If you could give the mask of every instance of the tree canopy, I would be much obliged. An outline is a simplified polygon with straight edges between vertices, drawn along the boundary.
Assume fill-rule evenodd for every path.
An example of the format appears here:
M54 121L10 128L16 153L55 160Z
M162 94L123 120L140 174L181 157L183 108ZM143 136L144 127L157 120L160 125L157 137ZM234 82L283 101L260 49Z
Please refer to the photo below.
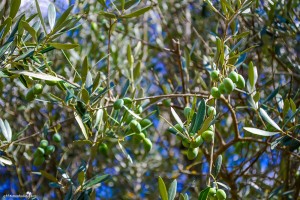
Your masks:
M164 200L213 199L275 199L294 200L299 199L300 185L300 128L299 124L300 42L300 3L296 0L271 0L267 1L241 0L89 0L3 0L0 6L0 195L24 194L34 199L160 199Z

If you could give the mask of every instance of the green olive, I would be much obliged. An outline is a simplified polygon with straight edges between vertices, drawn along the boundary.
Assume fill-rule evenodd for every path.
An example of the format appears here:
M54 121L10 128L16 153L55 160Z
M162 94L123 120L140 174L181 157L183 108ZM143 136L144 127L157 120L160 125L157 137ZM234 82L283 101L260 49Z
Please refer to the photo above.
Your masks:
M52 137L53 141L57 143L60 143L61 141L61 137L59 133L55 133Z
M101 143L100 145L99 143L98 150L99 152L105 155L109 154L108 153L108 148L107 144L103 143Z
M45 149L48 145L48 141L46 140L41 140L40 143L40 147L44 148Z
M123 99L119 99L115 101L113 105L114 109L117 110L121 109L124 105L124 100Z
M207 130L214 131L214 126L212 125L210 126L209 126Z
M27 93L25 97L26 101L30 102L31 101L35 99L35 95L32 88L27 92Z
M133 104L132 103L132 99L128 97L124 97L126 98L123 98L124 104L127 105Z
M225 78L223 81L223 83L225 87L226 93L229 94L234 90L235 86L233 82L230 78Z
M221 95L217 87L212 87L211 90L211 95L215 98L220 98L220 94Z
M237 73L234 71L233 71L227 76L234 82L232 83L237 83L238 79L238 73Z
M44 163L45 159L43 156L39 156L41 157L35 157L33 163L35 166L40 166Z
M182 141L182 145L187 148L191 147L190 146L190 141L186 138L185 137Z
M141 114L143 111L143 107L141 106L137 106L139 107L135 110L137 112L135 113Z
M222 83L220 83L218 87L219 92L222 94L226 94L226 92L225 85Z
M38 147L35 152L34 155L34 157L40 157L44 155L45 154L45 150L41 147Z
M191 149L192 148L196 148L203 144L203 138L201 136L197 136L190 144Z
M39 84L35 84L33 88L33 90L34 94L38 95L42 93L43 89L43 85Z
M135 135L138 139L139 140L144 140L146 136L145 135L143 132L138 132L140 133L136 133Z
M193 160L197 157L199 150L199 148L189 148L187 152L187 157L189 160Z
M209 106L207 110L208 117L212 112L215 117L216 113L216 110L213 106Z
M176 130L180 131L181 133L185 130L178 124L177 124L174 126Z
M140 121L141 128L142 126L143 128L146 127L150 126L152 124L151 120L150 120L146 118Z
M245 80L242 75L239 74L238 76L238 80L236 84L239 89L243 89L245 86Z
M223 190L222 189L218 189L216 192L216 197L217 195L218 200L225 200L226 198L226 192Z
M146 138L143 140L143 142L145 151L148 152L152 149L152 143L150 139Z
M214 188L210 188L208 194L208 196L213 197L216 195L216 189Z
M213 140L214 134L212 131L208 130L205 131L201 134L203 135L201 135L204 140L209 143L210 142Z
M169 107L171 106L171 99L164 99L162 102L164 106Z
M133 116L131 115L127 115L127 117L125 119L126 124L131 124L129 123L133 120Z
M50 145L46 147L45 152L46 155L50 155L50 154L54 153L55 149L55 146L51 145Z
M130 125L130 128L136 133L140 133L141 131L141 125L139 124L140 123L135 120L132 120L129 125Z
M180 134L176 134L176 138L181 141L185 138Z
M217 81L219 76L219 72L217 70L213 70L210 74L210 76L213 81Z

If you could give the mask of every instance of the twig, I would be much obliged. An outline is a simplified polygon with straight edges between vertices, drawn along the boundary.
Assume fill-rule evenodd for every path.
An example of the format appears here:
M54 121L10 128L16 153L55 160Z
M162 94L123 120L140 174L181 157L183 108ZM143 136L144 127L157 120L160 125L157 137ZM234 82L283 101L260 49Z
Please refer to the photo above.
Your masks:
M184 76L182 63L181 60L181 55L180 44L179 40L174 40L174 39L172 40L175 45L175 51L177 62L179 67L181 80L182 84L182 93L184 94L186 93L186 89ZM187 98L184 98L185 103L187 106L188 100Z

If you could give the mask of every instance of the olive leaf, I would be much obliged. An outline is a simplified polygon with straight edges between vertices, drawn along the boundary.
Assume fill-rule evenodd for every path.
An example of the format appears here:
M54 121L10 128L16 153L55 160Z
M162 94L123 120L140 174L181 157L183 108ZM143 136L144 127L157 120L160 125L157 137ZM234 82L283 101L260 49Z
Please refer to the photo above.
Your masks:
M56 10L54 5L52 4L54 3L50 3L48 7L48 19L51 30L53 30L55 24L56 18Z
M215 163L214 171L213 172L215 173L213 174L215 178L216 178L220 171L222 163L222 155L218 155L217 159Z
M281 128L274 122L263 108L261 108L259 109L260 113L260 114L265 121L266 121L272 126L276 129L280 131L281 131Z
M97 184L101 183L102 182L106 181L112 177L109 175L96 175L96 176L84 183L83 187L81 188L85 190L90 188Z
M195 124L193 126L191 133L195 133L198 132L198 131L201 127L203 123L206 113L206 104L204 100L202 99L199 104L195 120Z
M1 156L0 157L0 165L4 166L5 165L12 165L12 161L8 158Z
M0 117L0 127L3 135L8 142L11 142L12 135L12 131L10 126L8 122L7 121L6 119L3 123L3 121Z
M184 126L182 121L174 109L171 107L171 112L176 121L180 126L181 127L183 128Z
M158 177L158 183L160 195L162 200L168 200L168 195L167 191L166 186L162 178L160 177Z
M170 200L174 200L176 195L177 187L177 183L176 178L171 184L168 190L168 199Z
M198 200L207 200L208 195L210 188L211 187L208 187L206 188L199 193L199 195Z
M248 127L244 127L243 129L249 132L257 135L266 136L271 136L281 133L279 132L273 132L265 131L260 129Z
M142 8L129 14L121 16L121 18L130 18L137 17L143 14L152 9L153 6L149 6Z
M18 11L21 4L21 0L12 0L11 3L10 8L10 12L9 17L13 19L16 15Z
M88 140L88 136L86 130L86 129L83 122L81 118L77 113L78 112L74 112L75 118L84 136L86 140Z

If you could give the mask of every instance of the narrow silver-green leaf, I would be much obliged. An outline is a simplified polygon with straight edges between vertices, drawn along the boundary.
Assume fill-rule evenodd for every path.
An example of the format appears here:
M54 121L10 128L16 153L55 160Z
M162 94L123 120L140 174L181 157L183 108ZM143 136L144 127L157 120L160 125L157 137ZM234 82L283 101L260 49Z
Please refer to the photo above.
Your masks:
M90 92L92 85L93 87L93 84L92 75L90 71L89 70L86 76L85 84L85 88L89 90Z
M15 58L14 61L17 61L25 59L32 56L34 54L35 50L33 49L31 49L26 52Z
M231 188L223 183L216 181L218 182L214 182L221 186L225 188L226 190L230 190Z
M220 171L222 163L222 155L219 155L217 158L216 163L215 161L214 174L215 179L216 178Z
M47 33L45 24L41 11L38 0L35 0L36 10L37 8L39 18L40 18L41 23L44 30L45 34Z
M86 56L83 61L82 66L82 70L81 74L82 82L84 83L86 80L87 74L89 70L88 60L87 56Z
M43 80L56 81L61 81L63 80L59 78L48 74L38 73L31 72L27 71L9 71L12 73L17 74L21 74L27 76L32 77Z
M70 6L61 16L57 21L54 28L53 27L53 32L55 32L59 30L63 27L63 24L66 20L73 8L73 6Z
M49 43L50 45L57 49L67 50L72 49L78 47L78 44L69 44L55 43Z
M5 120L4 123L6 128L7 134L7 141L10 142L11 142L12 135L12 131L10 126L7 120Z
M168 200L168 195L166 187L164 182L162 178L160 176L158 179L158 183L160 195L162 200Z
M176 178L171 184L168 190L168 199L170 200L174 200L176 195L177 187L177 183Z
M180 126L181 127L183 128L184 126L182 121L174 109L171 107L171 112L176 121Z
M133 66L132 59L132 53L130 44L128 44L127 47L127 59L130 66L131 68Z
M8 142L9 139L7 131L4 123L2 119L0 117L0 127L3 135L6 139Z
M198 132L198 136L199 135L209 128L210 124L212 121L214 117L214 113L212 112L211 112L208 118L207 117L203 123L202 127L201 128Z
M36 43L37 41L37 35L35 29L30 26L26 21L22 21L21 23L24 28L31 36L34 40Z
M248 68L248 72L249 82L251 87L254 88L255 85L258 77L257 70L257 69L253 64L251 61Z
M96 118L95 122L94 127L97 127L100 123L101 125L101 123L103 116L103 109L99 109L96 114Z
M120 142L118 142L118 144L122 152L130 162L131 163L133 163L133 161L131 157L124 148Z
M52 4L54 3L50 3L48 9L48 19L51 30L53 30L55 24L56 18L56 10L54 5Z
M3 164L8 165L12 165L12 161L8 158L1 156L0 159L0 164L3 165Z
M102 11L101 12L100 10L99 15L102 15L110 19L112 19L116 18L116 15L113 13Z
M244 127L243 129L249 132L257 135L266 136L271 136L281 133L279 132L273 132L265 131L260 129L248 127Z
M9 17L11 17L13 19L16 15L19 9L21 2L21 0L12 0L11 3L10 8L10 12Z
M88 137L85 127L81 118L77 113L78 112L74 112L75 118L84 136L87 141L88 139Z
M282 130L281 129L270 117L266 112L264 109L260 108L260 110L259 108L260 114L265 121L266 121L272 126L276 129L278 130Z
M10 46L12 43L13 42L8 42L10 43L7 43L1 47L0 48L0 57L1 57L5 54L7 50Z
M121 16L123 18L130 18L137 17L143 14L152 9L152 6L149 6L142 8L129 14Z
M89 189L90 188L97 184L98 184L107 180L110 179L111 176L106 174L107 175L97 175L88 181L84 183L83 188L85 190Z

